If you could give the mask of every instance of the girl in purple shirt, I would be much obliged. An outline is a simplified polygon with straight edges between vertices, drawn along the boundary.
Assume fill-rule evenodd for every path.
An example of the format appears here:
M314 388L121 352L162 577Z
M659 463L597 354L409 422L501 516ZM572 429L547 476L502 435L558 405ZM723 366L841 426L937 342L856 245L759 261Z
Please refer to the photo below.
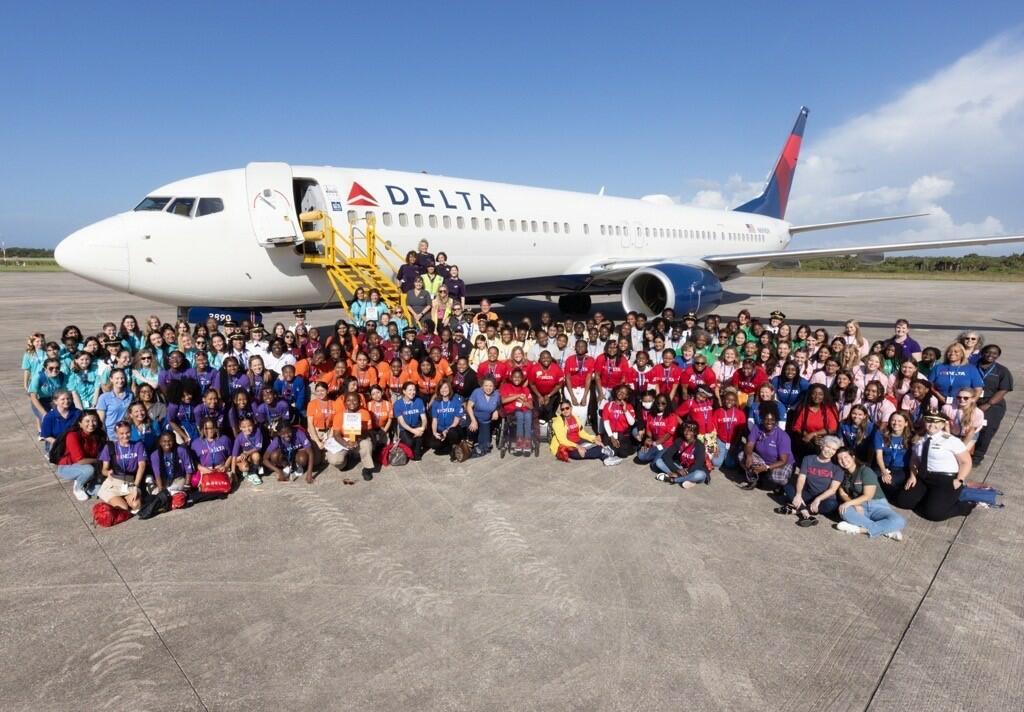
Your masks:
M225 471L230 466L232 443L226 436L220 435L217 421L213 418L205 418L200 424L201 437L192 441L191 448L198 460L198 470L200 474L216 471Z
M171 402L167 407L167 427L176 434L179 442L187 443L198 436L199 432L194 413L193 392L189 389L184 389L178 395L178 402Z
M278 435L271 440L266 452L266 462L276 474L279 481L286 481L300 476L300 470L305 470L305 479L308 484L313 482L312 470L315 458L310 441L303 431L294 428L289 423L284 423L278 431Z
M219 429L224 426L225 413L225 409L218 393L211 389L204 392L202 402L195 406L194 411L194 418L197 423L202 423L202 421L208 418L214 419Z
M246 374L241 370L238 360L234 356L229 356L224 359L224 363L221 369L219 380L221 399L230 402L234 392L239 389L249 390L250 384L250 380Z
M166 487L170 490L181 490L195 470L191 456L184 446L177 445L174 435L168 431L160 436L158 449L151 454L149 460L155 483L154 494Z
M746 481L739 485L742 489L751 490L756 488L760 479L765 476L776 489L781 491L782 486L788 482L794 467L790 436L778 427L778 417L774 408L767 408L761 414L761 426L751 424L743 459L743 465Z
M278 398L273 388L267 387L262 390L262 402L253 408L256 420L259 424L267 427L271 433L279 427L280 423L291 422L291 410L287 402Z
M234 440L232 451L232 474L239 474L246 478L253 485L263 484L260 476L263 472L262 459L264 444L264 438L262 430L256 427L254 419L250 416L244 416L239 422L239 430Z

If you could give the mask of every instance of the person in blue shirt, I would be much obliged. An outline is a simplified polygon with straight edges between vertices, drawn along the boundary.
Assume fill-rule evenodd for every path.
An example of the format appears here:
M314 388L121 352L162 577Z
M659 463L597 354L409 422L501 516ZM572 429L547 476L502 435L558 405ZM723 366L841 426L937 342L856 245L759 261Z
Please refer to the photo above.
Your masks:
M67 378L61 370L59 359L47 359L44 363L43 367L31 380L28 389L29 397L33 412L37 420L37 425L41 427L42 420L51 407L53 397L59 391L67 389Z
M134 354L144 347L146 343L145 337L134 315L125 315L122 320L118 335L121 341L122 346Z
M161 430L160 424L151 419L147 409L142 403L134 402L129 406L126 421L130 427L130 438L132 442L142 443L147 453L152 451L157 447L157 443Z
M500 421L500 412L501 398L496 388L495 380L488 375L482 379L479 386L470 395L465 405L469 420L468 430L477 435L474 451L475 456L481 456L487 454L491 449L491 438L492 428Z
M809 386L808 380L799 376L799 368L795 362L789 361L783 365L781 373L770 380L775 392L775 398L789 411L795 410Z
M878 473L883 492L890 498L894 498L904 488L909 468L909 455L913 433L910 421L905 413L897 411L889 416L886 430L875 430L873 446L875 451L875 468Z
M44 442L44 448L48 452L56 440L75 424L83 411L74 407L72 396L67 390L57 390L52 399L52 409L43 417L40 428L39 433Z
M839 434L843 441L843 445L853 451L857 459L862 463L869 463L873 461L874 437L876 428L870 417L866 408L861 403L852 407L848 416L840 423Z
M984 382L981 374L974 364L969 361L967 350L961 343L954 343L947 347L943 363L934 366L929 377L935 389L947 400L953 400L957 393L963 389L974 390L976 398L980 398L983 393Z
M464 424L465 414L462 397L455 393L450 378L443 378L438 385L436 393L429 407L432 441L436 455L449 455L453 462L455 458L454 446L463 439L465 432Z
M103 423L109 439L114 440L116 436L115 429L116 425L124 419L133 400L133 394L128 388L127 380L124 371L115 368L110 375L111 390L101 394L97 400L95 409Z
M401 397L396 400L393 407L393 413L398 425L398 431L399 441L412 449L414 461L422 458L424 448L423 441L427 425L426 409L423 402L417 395L417 388L415 382L407 381L402 386Z
M81 409L90 409L94 407L99 387L99 377L91 356L88 352L80 351L75 355L71 370L67 379L67 388L72 393L76 406Z
M775 416L780 429L785 430L788 412L784 404L777 400L775 391L770 384L764 383L758 389L756 396L748 401L747 408L747 422L758 427L762 426L763 417L766 412L772 412Z
M305 414L309 398L307 383L305 379L296 375L294 365L288 364L282 367L281 374L274 382L273 387L276 393L291 406L294 413Z
M368 303L366 291L363 287L358 287L354 293L353 298L349 305L349 312L352 318L353 325L359 328L363 328L366 318L366 307Z
M27 393L31 378L41 369L42 365L46 358L45 345L45 335L37 331L28 337L26 348L22 356L21 367L23 374L23 387Z

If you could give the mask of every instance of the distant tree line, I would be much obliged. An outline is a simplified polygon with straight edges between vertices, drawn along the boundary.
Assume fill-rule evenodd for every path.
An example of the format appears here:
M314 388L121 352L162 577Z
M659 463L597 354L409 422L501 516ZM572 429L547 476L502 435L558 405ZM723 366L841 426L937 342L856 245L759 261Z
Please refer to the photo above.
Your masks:
M962 257L939 256L935 257L907 256L890 257L878 264L866 264L855 257L829 257L801 260L801 269L805 271L831 271L885 273L915 273L938 272L970 273L975 272L1006 273L1017 273L1024 272L1024 253L1016 253L998 257L969 254Z
M47 248L8 247L6 250L6 256L9 258L53 258L55 250Z

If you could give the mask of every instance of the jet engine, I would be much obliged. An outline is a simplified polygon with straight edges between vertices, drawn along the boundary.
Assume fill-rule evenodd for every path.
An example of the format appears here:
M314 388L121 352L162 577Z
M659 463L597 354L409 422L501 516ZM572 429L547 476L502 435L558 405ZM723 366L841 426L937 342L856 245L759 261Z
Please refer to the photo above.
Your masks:
M621 294L623 306L626 311L636 311L650 316L659 314L667 307L672 308L677 316L691 311L698 314L711 312L722 302L723 293L721 282L710 270L694 266L670 263L665 263L635 270L623 283Z

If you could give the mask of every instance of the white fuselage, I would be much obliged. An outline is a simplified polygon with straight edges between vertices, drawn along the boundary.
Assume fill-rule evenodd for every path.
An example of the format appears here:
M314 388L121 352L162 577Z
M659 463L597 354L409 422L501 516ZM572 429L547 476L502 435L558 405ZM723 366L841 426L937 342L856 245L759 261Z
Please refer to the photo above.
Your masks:
M246 168L206 174L168 184L148 194L165 198L219 198L224 208L218 212L177 214L168 210L137 210L116 215L75 232L60 244L55 257L67 268L91 280L144 297L169 304L259 307L324 304L332 299L332 290L321 269L304 267L295 243L302 240L297 216L302 198L280 175L288 169L292 179L311 189L303 194L330 212L338 228L375 214L378 234L403 254L427 238L432 252L445 251L450 263L457 264L472 294L551 294L595 287L595 265L652 260L707 266L702 260L705 256L786 248L790 237L787 222L754 214L676 206L663 197L629 199L397 171L252 163ZM282 230L296 238L287 244L268 245L265 230ZM260 173L261 165L275 169Z

